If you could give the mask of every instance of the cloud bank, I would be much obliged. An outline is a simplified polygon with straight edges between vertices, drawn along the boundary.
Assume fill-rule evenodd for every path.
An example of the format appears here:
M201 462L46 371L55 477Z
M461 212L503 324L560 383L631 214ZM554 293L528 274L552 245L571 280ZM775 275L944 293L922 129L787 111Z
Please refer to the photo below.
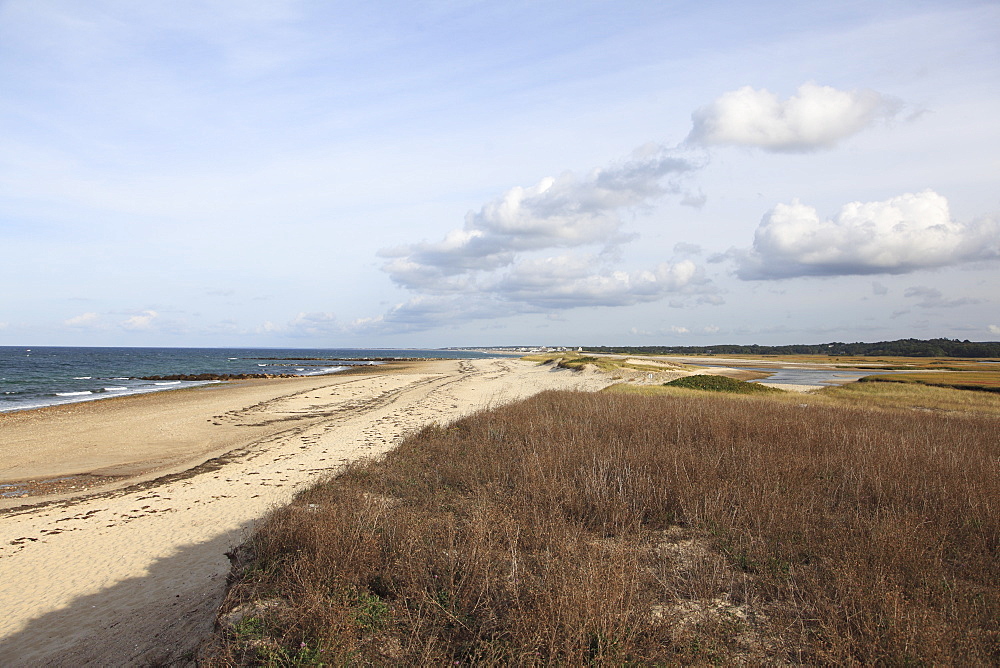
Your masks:
M689 258L639 270L627 270L615 264L617 250L634 238L624 232L622 214L628 210L648 209L666 195L677 195L678 205L702 208L707 198L700 189L685 188L685 181L708 163L703 154L696 160L691 152L652 143L636 149L628 159L582 176L568 172L527 187L515 187L466 215L463 227L448 232L440 241L409 244L380 250L390 279L416 296L378 317L354 321L352 329L412 330L458 321L595 306L628 306L672 297L670 306L682 306L686 296L696 295L700 304L723 304L716 288ZM725 94L692 115L694 125L686 144L689 149L721 143L758 147L768 151L803 152L828 147L897 112L900 104L874 91L848 91L807 83L786 101L767 91L746 87ZM846 214L825 228L814 212L796 202L774 210L759 228L753 250L739 255L739 273L742 278L765 278L832 273L845 273L891 271L931 261L919 254L886 260L863 251L855 258L854 238L867 223L849 220ZM679 242L673 252L681 257L701 253L701 247ZM870 245L885 245L879 229ZM891 218L883 211L878 220Z
M627 160L581 175L567 172L526 187L514 187L466 215L464 225L447 233L440 241L409 244L380 250L390 279L415 295L379 316L354 321L349 330L410 331L451 323L596 306L628 306L670 298L669 306L725 303L700 267L684 257L702 253L701 247L681 242L674 245L675 260L639 270L618 266L619 249L634 239L624 228L623 215L630 210L649 210L665 196L674 195L679 205L701 207L707 199L700 189L688 187L687 181L708 163L705 155L690 152L699 146L740 145L772 152L808 152L829 148L878 122L894 118L902 108L901 102L871 90L842 90L806 82L788 99L748 86L727 93L692 114L693 128L682 149L650 143L636 150ZM774 207L757 227L752 248L713 257L735 259L737 277L748 281L810 276L894 274L1000 257L1000 236L996 220L986 219L967 224L952 221L947 200L930 189L875 202L847 203L833 219L821 219L816 209L797 200ZM955 305L939 295L912 292L906 296L929 308Z
M404 287L429 293L444 294L468 290L472 275L514 265L519 253L597 244L609 249L630 239L621 233L620 211L628 208L648 206L656 199L669 193L680 193L682 177L700 168L700 163L659 145L648 145L636 150L630 159L619 165L596 170L583 177L567 172L558 177L547 177L534 186L511 188L500 197L467 214L464 228L450 231L441 242L413 244L381 250L380 255L393 259L384 266L393 281Z
M790 204L779 204L764 216L756 231L752 249L736 253L738 277L748 280L777 279L801 276L822 276L908 273L913 271L1000 257L1000 224L994 219L983 219L967 224L952 221L946 198L931 190L918 193L908 193L883 201L850 203L844 206L835 218L822 220L816 209L795 200Z
M650 143L634 151L627 160L579 177L569 171L558 177L548 177L531 187L515 187L466 215L464 226L445 235L444 239L383 249L379 254L388 259L383 268L395 283L419 295L380 317L356 321L355 327L416 327L447 322L591 306L623 306L658 300L669 294L711 291L700 270L689 260L660 264L647 270L627 271L615 266L616 249L634 238L623 232L623 212L648 208L658 199L669 194L687 197L681 181L702 166L701 162L677 150ZM577 251L591 246L590 253Z
M710 104L692 113L693 128L687 141L694 144L750 146L773 152L808 152L830 147L881 120L892 118L901 110L901 103L871 90L842 91L831 87L807 83L799 87L796 95L784 100L765 89L758 90L748 86L724 94Z

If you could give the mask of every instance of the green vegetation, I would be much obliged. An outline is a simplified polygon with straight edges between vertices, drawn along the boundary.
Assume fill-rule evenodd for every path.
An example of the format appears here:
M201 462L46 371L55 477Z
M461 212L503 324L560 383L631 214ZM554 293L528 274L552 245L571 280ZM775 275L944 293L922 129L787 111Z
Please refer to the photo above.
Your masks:
M663 384L666 386L707 391L740 394L770 394L783 392L782 390L755 383L750 383L724 376L701 374L679 378Z
M558 360L557 365L562 368L581 369L588 364L594 365L599 367L601 360L595 357L589 356L582 356L578 357L564 357Z
M958 413L966 415L980 414L1000 416L1000 394L967 391L944 387L931 386L915 383L869 382L854 382L842 386L826 388L803 397L805 401L832 400L840 404L872 408L904 409L924 411Z
M727 344L711 346L665 346L615 347L599 346L585 348L592 352L628 354L697 355L804 355L849 356L952 357L961 358L1000 358L1000 342L973 342L942 338L926 340L905 339L872 343L848 343L836 342L812 345L808 344L778 346L742 345Z
M924 373L893 374L887 375L869 376L859 379L863 382L919 383L919 384L967 390L974 390L992 392L1000 392L1000 370L991 372L961 371L947 371Z
M380 460L361 463L297 496L291 505L277 510L250 538L222 610L277 600L234 630L221 630L205 657L205 665L690 665L997 665L1000 653L1000 396L913 385L865 383L803 395L711 395L663 386L648 387L659 395L551 392L423 431Z

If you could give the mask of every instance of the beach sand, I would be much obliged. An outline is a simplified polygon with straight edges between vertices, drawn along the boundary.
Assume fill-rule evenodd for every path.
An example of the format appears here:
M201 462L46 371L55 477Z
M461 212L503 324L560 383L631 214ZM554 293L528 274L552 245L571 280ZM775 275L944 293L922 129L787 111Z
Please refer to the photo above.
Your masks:
M386 452L408 434L432 422L446 423L489 405L520 399L546 389L597 390L611 382L604 374L584 374L514 359L426 361L328 376L234 383L0 415L0 484L16 485L2 489L29 496L0 499L0 665L143 665L190 662L201 639L211 631L230 565L225 553L240 542L252 525L272 508L287 503L294 493L349 461Z

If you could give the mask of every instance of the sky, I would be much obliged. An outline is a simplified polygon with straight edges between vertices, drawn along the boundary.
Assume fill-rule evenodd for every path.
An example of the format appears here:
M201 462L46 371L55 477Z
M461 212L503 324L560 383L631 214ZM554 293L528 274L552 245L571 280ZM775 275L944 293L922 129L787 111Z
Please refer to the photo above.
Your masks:
M648 345L781 344L947 337L980 342L1000 338L1000 2L906 0L823 2L481 1L374 2L217 0L0 0L0 345L328 347L431 347L509 345Z

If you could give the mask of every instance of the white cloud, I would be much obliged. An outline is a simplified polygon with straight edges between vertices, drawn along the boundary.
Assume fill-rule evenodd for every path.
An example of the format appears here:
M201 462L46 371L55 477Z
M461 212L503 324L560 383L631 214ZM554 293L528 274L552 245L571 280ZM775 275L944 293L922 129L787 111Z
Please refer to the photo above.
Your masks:
M901 108L899 102L871 90L842 91L828 86L806 83L799 87L796 95L784 100L765 89L758 90L748 86L726 93L710 104L692 113L693 128L687 142L699 144L723 144L749 146L776 152L806 152L829 147L871 125L878 120L892 118Z
M159 314L155 311L151 310L146 310L139 314L130 317L121 323L122 328L129 330L151 330L153 323L157 318Z
M256 334L268 334L282 331L282 328L269 320L265 320L261 325L257 326L254 330Z
M987 329L991 334L995 334L1000 335L1000 326L996 325L989 325Z
M673 264L661 263L652 270L628 271L615 270L599 257L560 256L522 260L503 273L495 273L469 280L467 289L458 294L419 294L407 301L396 305L379 317L356 319L346 329L357 332L398 333L416 331L474 320L497 319L524 313L544 313L549 317L556 311L580 307L625 306L656 301L668 295L692 296L710 294L715 288L692 261L684 260Z
M471 274L512 266L520 253L556 248L571 248L594 244L611 247L630 239L622 233L621 210L647 206L664 194L681 192L680 178L700 167L698 163L662 146L649 144L638 149L623 163L596 170L581 178L569 171L558 177L548 177L531 187L514 187L498 198L467 214L464 228L450 231L441 242L416 244L384 249L379 254L392 259L384 265L392 280L403 287L429 293L444 294L468 291Z
M675 264L661 263L654 270L628 271L602 271L596 258L583 259L569 256L560 256L522 262L516 266L490 290L502 299L541 308L571 308L583 306L622 306L659 300L668 294L678 292L699 280L697 268L692 262L685 260Z
M300 312L293 320L288 323L288 328L294 335L307 336L335 334L344 331L335 314L327 312ZM273 331L278 330L272 323L264 323L270 325Z
M63 324L72 327L91 327L97 325L100 320L100 316L94 312L87 312L64 320Z
M623 232L622 212L646 208L665 194L682 194L681 178L701 167L697 161L662 145L648 144L637 149L627 160L581 177L569 172L544 179L532 187L516 187L466 215L464 227L450 231L440 242L405 245L380 251L389 260L383 267L395 283L416 293L414 298L393 308L382 316L354 321L349 328L362 331L409 331L454 322L582 307L631 305L659 300L668 294L706 294L715 290L690 260L658 264L651 269L625 270L615 265L618 248L632 238ZM593 252L539 255L553 249L576 249L589 246ZM688 251L701 249L683 246Z
M680 334L684 334L689 333L690 330L686 327L673 325L674 326L670 326L669 331L672 333Z
M853 202L845 205L834 219L821 220L816 209L794 200L791 204L779 204L764 216L756 231L752 250L730 252L738 261L737 275L746 280L773 279L801 276L900 274L918 270L1000 257L1000 226L995 219L985 218L965 225L951 220L947 199L928 189L916 194L908 193L881 202Z

